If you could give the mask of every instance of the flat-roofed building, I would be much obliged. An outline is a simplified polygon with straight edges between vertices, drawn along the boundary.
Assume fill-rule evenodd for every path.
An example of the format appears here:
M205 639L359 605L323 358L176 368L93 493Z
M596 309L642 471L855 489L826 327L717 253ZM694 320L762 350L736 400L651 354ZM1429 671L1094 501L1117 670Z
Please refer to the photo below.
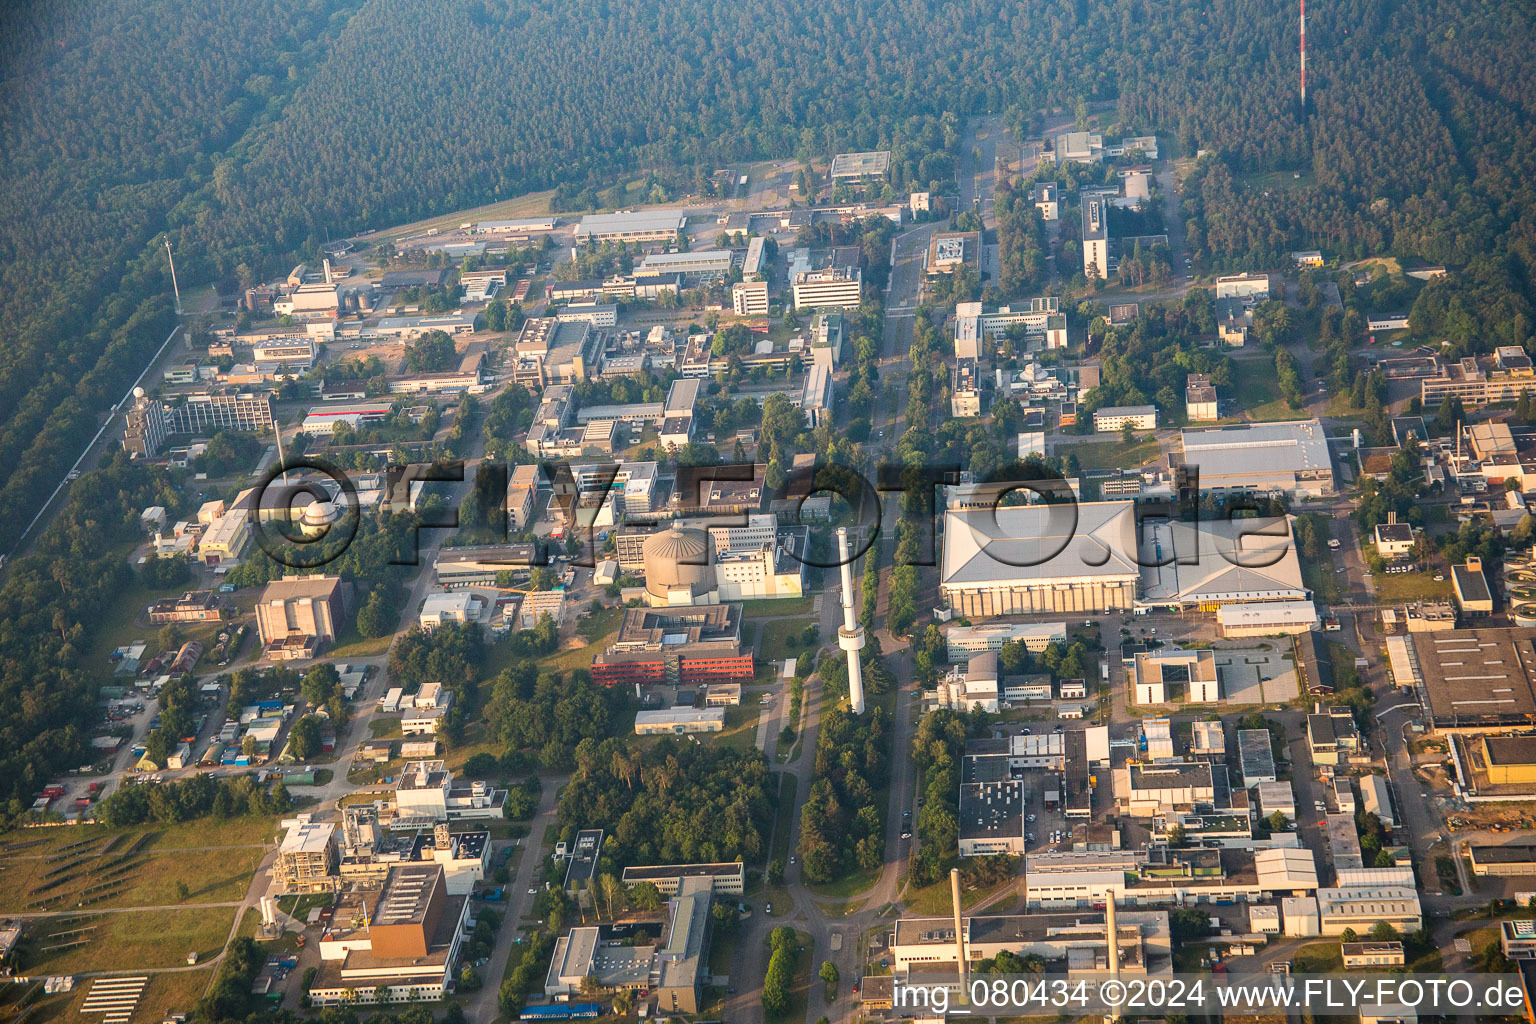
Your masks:
M1285 781L1259 782L1256 788L1261 815L1270 816L1277 812L1294 821L1297 817L1297 809L1294 791L1290 783Z
M1334 472L1325 432L1318 419L1285 423L1263 423L1211 428L1187 429L1182 432L1183 464L1198 471L1201 492L1278 491L1293 495L1320 496L1334 491Z
M1446 397L1455 396L1468 406L1477 407L1486 404L1517 401L1520 395L1536 388L1536 370L1529 355L1519 346L1502 346L1496 349L1493 357L1466 356L1453 362L1439 364L1434 374L1421 378L1421 399L1425 405L1433 404L1437 407Z
M665 897L677 894L685 878L700 878L708 880L711 893L718 895L741 895L744 891L744 865L740 862L674 865L632 866L624 868L621 880L627 889L646 882L654 884Z
M1216 299L1234 298L1251 300L1257 302L1267 301L1270 296L1270 280L1267 274L1240 274L1218 277L1216 281Z
M1149 430L1157 428L1157 408L1151 404L1142 406L1104 407L1094 412L1094 428L1096 432L1118 432L1128 426L1138 430Z
M1432 728L1449 731L1485 731L1492 728L1529 725L1536 717L1536 628L1457 629L1409 634L1414 659L1403 671L1411 673L1408 682L1398 675L1398 667L1394 662L1394 678L1399 686L1414 682Z
M820 270L804 271L796 274L792 280L792 292L795 309L857 308L862 303L862 272L857 266L833 266Z
M590 241L664 241L673 239L685 228L687 218L685 211L673 209L656 209L584 216L578 223L575 230L575 238L578 244Z
M1191 374L1187 376L1185 408L1186 419L1191 422L1209 422L1219 419L1219 404L1216 391L1207 374Z
M995 342L1007 335L1011 327L1021 326L1025 334L1026 350L1068 348L1069 340L1066 320L1056 296L1040 296L1026 302L1002 306L988 313L981 302L957 303L955 315L955 341L957 358L978 360L991 354L983 351L983 340Z
M1211 763L1204 761L1146 764L1133 763L1123 771L1128 783L1125 791L1130 816L1140 818L1149 818L1191 809L1198 804L1213 804L1217 796Z
M1262 783L1278 781L1270 732L1266 729L1238 729L1240 769L1245 787L1252 787Z
M1344 970L1369 970L1373 968L1401 966L1406 963L1404 948L1400 941L1342 942L1341 951Z
M1221 721L1195 721L1192 726L1190 753L1198 757L1222 757L1226 750L1224 730Z
M512 528L516 530L526 529L533 521L539 482L539 466L532 464L525 464L514 467L509 478L506 503L507 512Z
M313 1003L322 1004L435 1001L448 994L469 908L468 897L449 895L443 869L439 864L401 863L390 866L380 887L358 887L342 896L319 942L321 961L309 991Z
M1083 274L1090 279L1107 280L1109 273L1108 250L1108 202L1103 195L1083 195L1082 202L1082 242Z
M1306 726L1307 737L1312 758L1315 763L1335 765L1342 763L1344 758L1358 750L1360 745L1358 729L1354 722L1351 710L1345 706L1336 706L1307 715Z
M1238 637L1304 633L1317 628L1318 616L1314 603L1307 600L1279 600L1250 603L1223 604L1215 610L1222 637Z
M1493 611L1493 597L1486 577L1483 571L1481 557L1469 556L1465 564L1452 566L1453 589L1458 607L1463 616L1476 616L1491 615Z
M525 320L514 346L513 381L536 390L547 388L551 385L571 385L588 378L600 362L596 333L591 324L584 321L563 323L552 316Z
M874 178L883 177L889 169L891 158L891 151L872 151L868 152L841 153L834 156L829 174L833 180L857 179L867 176Z
M980 268L981 232L936 232L931 235L925 259L925 271L928 275L951 274L961 267Z
M497 577L504 572L526 574L536 563L541 565L535 544L506 544L440 549L434 563L435 578L440 586L447 588L494 584Z
M742 646L741 605L705 605L675 608L627 608L614 643L593 660L592 680L607 685L654 685L669 684L695 686L729 682L750 683L754 675L753 656L750 646Z
M636 735L678 735L718 732L724 729L725 713L724 708L675 708L663 710L643 710L636 713L635 729Z
M1415 543L1415 536L1411 525L1407 523L1391 522L1377 524L1374 528L1374 543L1378 553L1384 558L1390 559L1405 556L1411 552Z
M1474 874L1478 876L1495 876L1502 877L1536 875L1536 845L1521 843L1500 845L1478 844L1469 843L1466 847Z
M1229 604L1307 601L1311 595L1304 585L1289 516L1257 519L1202 519L1194 523L1151 518L1144 523L1140 546L1142 557L1140 596L1145 604L1210 612Z
M1476 747L1479 751L1490 782L1497 785L1528 785L1536 783L1536 735L1509 735L1505 736L1482 736Z
M1044 222L1052 223L1058 220L1060 215L1060 191L1058 182L1038 182L1032 188L1030 194L1030 200L1041 215Z
M1065 642L1066 634L1066 622L1019 622L1015 623L985 623L968 626L956 626L944 631L948 660L953 663L964 662L979 652L1001 650L1004 645L1011 642L1022 643L1028 651L1040 653L1052 642Z
M738 316L767 316L769 309L768 285L765 280L737 282L732 288L732 302L733 312Z
M1211 649L1184 650L1174 646L1137 654L1134 672L1134 689L1136 704L1163 704L1178 699L1190 704L1215 703L1221 701L1221 686L1214 653Z

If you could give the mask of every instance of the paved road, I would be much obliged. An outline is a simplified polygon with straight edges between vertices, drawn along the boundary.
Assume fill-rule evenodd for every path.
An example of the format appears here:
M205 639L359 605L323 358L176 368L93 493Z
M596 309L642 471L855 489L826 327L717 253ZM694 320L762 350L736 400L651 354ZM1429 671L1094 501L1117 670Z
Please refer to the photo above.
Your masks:
M531 821L528 836L521 841L523 849L516 873L509 885L507 903L493 906L504 918L488 963L480 972L483 983L482 989L473 996L465 1012L469 1020L477 1022L494 1020L498 1016L497 994L507 972L509 958L516 947L520 920L525 913L531 914L536 895L528 895L528 889L538 885L545 859L543 839L548 827L555 822L558 794L569 779L565 776L544 778L538 811Z

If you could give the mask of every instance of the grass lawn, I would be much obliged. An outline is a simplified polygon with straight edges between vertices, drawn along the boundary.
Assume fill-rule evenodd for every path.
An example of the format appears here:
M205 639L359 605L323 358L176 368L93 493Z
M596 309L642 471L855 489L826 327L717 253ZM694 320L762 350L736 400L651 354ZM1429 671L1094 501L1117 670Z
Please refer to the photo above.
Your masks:
M1450 580L1434 581L1432 572L1421 572L1393 574L1379 573L1372 578L1378 601L1382 603L1399 603L1432 599L1450 599L1452 595L1452 584Z
M942 880L917 889L908 888L901 900L910 913L933 916L948 914L952 910L949 880L947 875ZM999 886L986 889L978 889L962 885L961 896L962 909L967 909L994 893L997 889L1013 883L1008 881Z
M757 705L725 708L725 730L713 737L713 744L743 751L755 748L760 709Z
M305 920L309 912L316 907L325 907L331 904L330 894L320 893L306 893L286 895L278 898L278 905L281 910L291 916L301 921Z
M806 1016L809 988L813 977L814 943L809 933L797 929L794 934L801 948L795 964L794 976L790 986L789 1004L783 1013L775 1013L764 1010L766 1024L803 1024ZM765 938L765 951L770 948Z
M401 729L401 718L396 716L376 716L368 722L371 738L398 738L403 736Z
M219 954L234 923L234 908L201 908L169 911L142 911L50 919L33 935L34 958L30 969L38 973L76 973L82 971L122 971L185 965L187 952L196 951L202 960ZM89 941L75 948L49 951L48 947L86 936ZM62 934L87 926L95 930L71 936Z
M765 621L760 624L758 651L759 659L781 660L791 657L795 657L808 648L801 641L801 635L807 626L813 625L814 620L810 618L796 618L792 619Z
M760 619L770 617L807 616L813 612L814 597L807 596L798 598L749 600L741 602L744 618L753 618Z
M1316 599L1326 604L1334 604L1339 602L1341 598L1338 575L1334 571L1330 560L1316 562L1306 559L1300 559L1305 585L1314 592Z
M1331 973L1343 971L1341 947L1338 941L1307 944L1299 948L1292 959L1292 970L1297 973Z
M1252 421L1264 421L1307 419L1309 414L1304 410L1293 410L1281 396L1274 364L1271 359L1245 359L1232 361L1239 406Z
M878 868L871 871L857 870L830 882L819 884L808 884L807 887L816 895L846 900L858 896L873 887L878 880L882 870Z
M337 639L336 646L324 654L328 658L360 658L382 655L387 652L393 639L393 634L374 638L364 638L357 631L355 623L350 623Z
M1064 455L1070 452L1077 456L1081 470L1094 470L1138 467L1157 457L1160 450L1157 440L1139 434L1136 439L1128 444L1121 438L1111 442L1093 442L1053 446L1052 454Z

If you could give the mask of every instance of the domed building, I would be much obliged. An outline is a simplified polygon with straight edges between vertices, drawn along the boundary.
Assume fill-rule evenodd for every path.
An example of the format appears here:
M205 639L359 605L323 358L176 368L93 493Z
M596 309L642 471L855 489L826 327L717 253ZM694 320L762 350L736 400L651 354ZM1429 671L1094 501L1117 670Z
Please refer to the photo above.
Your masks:
M718 603L719 595L714 564L714 546L705 530L674 526L651 535L643 544L647 603L653 606L684 606Z

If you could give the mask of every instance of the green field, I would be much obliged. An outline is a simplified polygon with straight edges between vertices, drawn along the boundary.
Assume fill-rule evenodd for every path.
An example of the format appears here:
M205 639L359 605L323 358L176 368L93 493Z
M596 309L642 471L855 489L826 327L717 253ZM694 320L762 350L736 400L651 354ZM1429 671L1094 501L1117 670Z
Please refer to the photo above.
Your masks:
M1450 580L1434 581L1432 571L1422 571L1397 574L1377 573L1371 578L1378 601L1384 603L1398 603L1431 599L1449 600L1452 596L1452 585Z
M1128 444L1121 438L1108 442L1089 442L1074 444L1060 444L1052 446L1052 454L1057 455L1075 454L1082 470L1129 469L1138 467L1156 458L1161 450L1158 442L1147 435L1137 435L1136 439Z
M1238 405L1251 421L1265 421L1307 419L1309 414L1304 410L1295 410L1281 397L1274 363L1271 358L1232 360L1236 385Z
M184 966L188 952L196 952L202 961L221 953L234 922L234 907L160 911L135 911L48 919L30 938L34 953L31 970L38 973L77 973L83 971L121 971ZM49 949L84 938L86 943L69 949Z

